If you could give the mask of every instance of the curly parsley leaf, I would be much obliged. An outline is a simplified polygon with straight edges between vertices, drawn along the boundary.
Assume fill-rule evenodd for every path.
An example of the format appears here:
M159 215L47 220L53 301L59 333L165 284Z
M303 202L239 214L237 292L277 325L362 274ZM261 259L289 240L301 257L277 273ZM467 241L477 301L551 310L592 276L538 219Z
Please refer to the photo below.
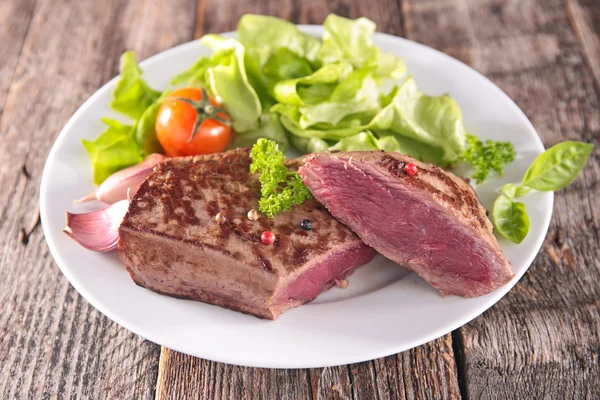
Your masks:
M260 173L259 180L261 184L261 198L259 201L259 211L271 218L275 215L281 212L290 210L294 205L301 204L307 199L313 197L304 184L301 178L297 172L289 172L285 164L285 156L278 148L277 143L273 141L262 138L252 147L250 155L252 159L250 167L250 173Z
M514 161L516 153L513 146L510 142L495 142L491 140L487 140L483 142L473 135L466 134L467 148L463 154L459 157L459 161L471 164L475 171L472 177L478 184L484 181L488 177L490 170L494 170L497 174L502 174L504 170L504 165Z

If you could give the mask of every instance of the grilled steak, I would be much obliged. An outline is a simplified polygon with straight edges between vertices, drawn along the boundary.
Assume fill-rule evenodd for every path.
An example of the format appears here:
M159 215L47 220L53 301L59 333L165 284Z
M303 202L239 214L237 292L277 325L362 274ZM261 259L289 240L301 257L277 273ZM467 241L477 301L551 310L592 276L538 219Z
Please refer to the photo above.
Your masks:
M252 314L258 317L274 319L286 309L300 305L313 299L322 291L349 274L357 267L370 261L376 252L366 245L348 228L334 219L314 198L270 220L262 215L255 222L247 217L249 210L258 208L257 202L260 195L260 185L257 178L249 173L250 158L248 148L214 155L169 159L158 165L136 193L120 228L119 255L134 281L139 285L160 293L181 298L197 300ZM261 243L261 233L271 231L277 236L273 245ZM304 219L312 220L312 230L306 231L299 226ZM226 217L219 224L215 217L219 212Z
M352 229L364 242L392 260L414 271L439 290L442 295L452 294L468 297L483 295L507 283L513 276L511 268L492 233L492 226L471 187L461 179L433 165L428 165L397 153L382 152L367 152L324 153L309 155L299 171L305 183L316 199L327 207L332 215ZM417 174L413 176L407 174L403 168L409 162L417 165Z

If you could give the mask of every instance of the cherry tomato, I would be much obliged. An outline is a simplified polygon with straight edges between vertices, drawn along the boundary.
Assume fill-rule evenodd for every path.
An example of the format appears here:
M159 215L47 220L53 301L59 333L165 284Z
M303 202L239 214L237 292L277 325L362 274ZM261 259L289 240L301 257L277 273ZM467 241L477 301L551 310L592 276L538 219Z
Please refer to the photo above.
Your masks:
M203 98L204 90L196 88L182 88L172 92L163 102L158 112L155 126L157 138L168 156L185 156L214 153L223 151L228 144L231 134L231 129L229 125L229 118L213 99L207 96L209 101ZM194 126L199 115L203 120L195 133Z

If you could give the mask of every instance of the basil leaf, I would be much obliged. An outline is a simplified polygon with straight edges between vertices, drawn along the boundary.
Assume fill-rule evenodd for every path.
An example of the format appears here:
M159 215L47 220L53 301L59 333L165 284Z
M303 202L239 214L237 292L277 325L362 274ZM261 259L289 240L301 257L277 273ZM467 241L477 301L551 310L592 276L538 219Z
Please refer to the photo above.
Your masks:
M514 197L515 197L515 195L517 188L514 184L510 183L503 185L500 190L505 196L511 199Z
M574 180L585 165L589 156L593 150L593 145L581 142L567 141L556 145L547 150L536 158L526 172L521 186L526 186L541 191L557 191L567 186Z
M500 195L495 201L493 209L493 215L494 223L498 232L507 239L517 244L521 243L528 234L530 224L528 215L526 211L523 203L513 201L504 195Z
M521 185L521 186L516 187L514 197L522 197L526 195L532 190L530 187Z

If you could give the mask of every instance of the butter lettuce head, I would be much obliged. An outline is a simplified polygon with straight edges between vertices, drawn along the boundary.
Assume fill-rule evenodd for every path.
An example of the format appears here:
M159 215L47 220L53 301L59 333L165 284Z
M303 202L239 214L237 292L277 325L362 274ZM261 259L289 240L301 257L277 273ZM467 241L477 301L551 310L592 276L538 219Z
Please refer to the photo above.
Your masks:
M330 15L324 23L325 32L322 40L300 32L295 25L277 18L248 14L239 19L237 39L229 39L214 35L205 35L200 42L214 51L210 57L203 57L173 80L174 85L195 85L204 87L222 103L232 118L234 129L237 133L236 143L249 143L261 134L277 132L273 127L277 125L287 132L293 143L304 149L323 149L331 146L327 139L335 141L368 129L368 125L382 109L378 87L382 78L396 78L405 73L404 63L395 56L380 51L373 43L375 24L364 17L354 20Z
M340 97L332 95L330 99L338 99L339 103L329 101L311 107L301 107L279 104L271 109L281 115L281 123L291 134L310 139L315 138L328 141L340 141L339 147L352 145L353 150L370 150L383 148L401 152L422 160L447 165L456 160L458 155L464 152L466 145L466 133L464 129L460 109L456 102L447 95L437 96L429 96L419 91L414 80L409 78L404 84L393 89L388 95L380 96L376 90L367 90L370 84L367 74L357 91L340 89ZM347 112L354 102L359 105L372 104L374 108L356 109L354 113ZM369 93L369 97L363 97L362 92ZM384 146L374 140L383 140ZM368 131L372 136L364 134Z

